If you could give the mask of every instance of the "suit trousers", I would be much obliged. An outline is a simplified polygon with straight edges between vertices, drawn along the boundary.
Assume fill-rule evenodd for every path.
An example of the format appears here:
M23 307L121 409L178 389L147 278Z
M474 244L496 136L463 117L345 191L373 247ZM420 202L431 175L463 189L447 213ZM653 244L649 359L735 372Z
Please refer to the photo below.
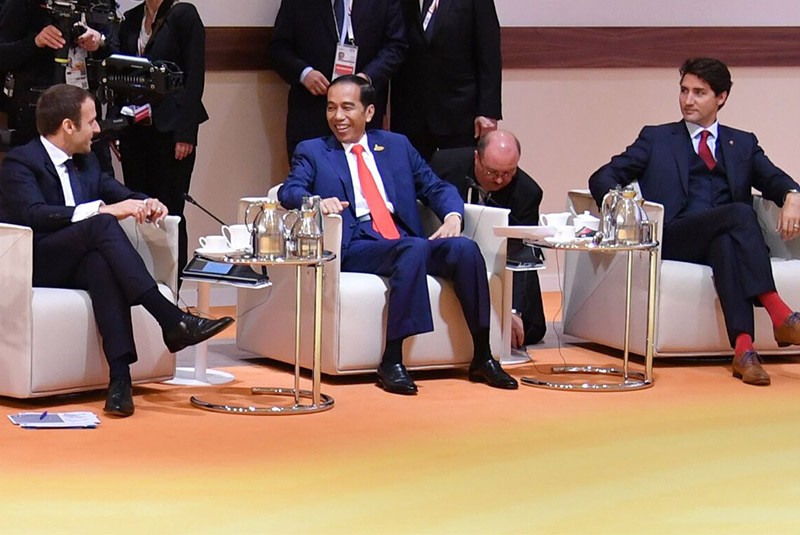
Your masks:
M473 337L481 331L489 328L490 313L489 292L485 262L476 243L465 237L444 238L432 240L404 235L399 240L386 240L377 235L371 228L371 222L363 222L342 254L342 271L378 274L389 279L389 291L386 340L394 340L432 331L433 325L426 275L432 275L452 280L468 326Z
M156 283L114 216L102 214L76 223L37 239L34 244L33 275L33 286L70 288L87 290L91 298L95 319L102 338L103 350L109 362L122 357L132 358L129 363L136 361L136 354L132 330L130 307L136 303L144 293L155 287Z
M744 203L734 203L680 216L665 224L663 235L662 258L707 265L712 268L715 287L719 298L731 346L735 346L735 338L742 332L754 336L753 306L760 304L756 296L775 290L768 250L753 207Z

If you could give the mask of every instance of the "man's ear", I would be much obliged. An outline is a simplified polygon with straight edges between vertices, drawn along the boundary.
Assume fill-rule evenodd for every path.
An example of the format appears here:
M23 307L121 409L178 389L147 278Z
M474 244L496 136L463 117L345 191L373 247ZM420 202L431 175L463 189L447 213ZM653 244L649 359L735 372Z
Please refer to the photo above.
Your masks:
M716 99L718 106L718 108L720 108L726 103L728 96L728 91L724 91L716 95Z
M76 130L74 122L70 119L66 118L62 120L61 127L66 133L71 134Z
M366 112L366 121L369 122L371 121L375 113L375 107L372 103L367 107Z

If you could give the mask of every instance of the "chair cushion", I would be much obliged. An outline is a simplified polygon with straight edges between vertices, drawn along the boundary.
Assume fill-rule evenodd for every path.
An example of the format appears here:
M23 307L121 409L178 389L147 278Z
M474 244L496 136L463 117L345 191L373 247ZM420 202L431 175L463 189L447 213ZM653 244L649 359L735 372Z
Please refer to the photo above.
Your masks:
M32 303L33 320L32 329L32 361L30 371L30 390L33 396L104 388L108 383L108 368L101 346L101 340L94 321L91 300L87 292L81 290L50 288L33 288ZM141 306L135 306L131 310L135 339L139 361L130 368L134 381L170 379L174 373L175 360L163 344L160 326ZM159 289L168 299L173 299L171 292L167 286L160 284Z

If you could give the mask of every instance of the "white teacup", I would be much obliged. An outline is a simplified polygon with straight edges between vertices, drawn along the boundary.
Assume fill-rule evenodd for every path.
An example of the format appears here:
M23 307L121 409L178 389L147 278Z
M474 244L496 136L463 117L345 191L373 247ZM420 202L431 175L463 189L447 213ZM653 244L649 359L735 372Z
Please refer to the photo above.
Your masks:
M585 211L585 212L574 217L573 221L575 226L579 230L585 228L595 232L599 230L600 223L600 219L592 215L589 211Z
M225 237L220 235L210 235L210 236L199 237L199 242L202 248L209 252L218 251L226 251L229 247L227 241Z
M571 214L568 212L564 212L560 213L540 214L539 224L545 226L550 226L555 227L567 225L569 218Z
M221 227L222 233L226 240L228 246L233 249L244 249L250 247L251 243L250 242L251 235L246 225L242 224L235 225L225 225Z
M575 239L575 227L572 225L558 225L554 227L555 233L553 237L554 241L563 242L571 241Z

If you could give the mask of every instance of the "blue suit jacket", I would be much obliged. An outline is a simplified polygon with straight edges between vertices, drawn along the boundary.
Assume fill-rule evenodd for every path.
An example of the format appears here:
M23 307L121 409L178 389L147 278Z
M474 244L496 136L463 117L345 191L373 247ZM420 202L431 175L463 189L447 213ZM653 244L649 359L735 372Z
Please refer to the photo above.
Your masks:
M74 207L66 207L63 192L55 167L41 142L38 138L25 145L13 149L7 153L0 169L0 219L5 222L28 226L33 229L35 239L70 225ZM131 191L114 178L100 171L98 160L93 153L83 155L74 155L73 160L76 166L83 196L83 202L101 199L109 205L128 198L145 199L146 195Z
M683 121L663 125L644 127L636 141L621 154L613 157L611 161L596 171L589 179L589 187L599 206L604 195L618 184L626 185L637 179L644 199L664 204L666 224L680 213L687 202L690 157L692 150L687 129ZM755 187L766 198L782 206L785 195L790 189L800 189L797 183L770 161L761 148L754 134L720 125L718 133L717 154L723 158L733 202L741 202L752 205L751 187Z
M411 236L424 236L417 206L418 199L431 208L440 219L453 211L463 216L463 202L456 188L438 177L412 146L405 136L375 129L367 133L368 141L382 178L388 199L394 205L395 217ZM285 208L300 208L303 195L320 195L323 199L333 197L348 201L350 205L343 213L343 248L349 243L356 225L354 192L350 173L343 146L332 136L304 141L299 144L294 154L291 171L279 192L279 199Z

